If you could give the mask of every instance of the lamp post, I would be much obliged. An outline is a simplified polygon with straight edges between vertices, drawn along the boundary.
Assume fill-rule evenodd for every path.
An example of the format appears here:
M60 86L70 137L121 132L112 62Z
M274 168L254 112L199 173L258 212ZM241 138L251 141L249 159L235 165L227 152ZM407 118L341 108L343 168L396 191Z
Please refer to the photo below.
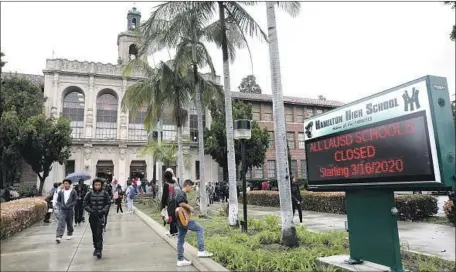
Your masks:
M234 126L234 139L241 141L241 151L242 163L241 176L242 180L243 198L243 219L242 232L247 232L247 201L246 178L245 155L246 152L245 147L245 141L251 139L251 121L243 119L241 120L235 120L233 124Z

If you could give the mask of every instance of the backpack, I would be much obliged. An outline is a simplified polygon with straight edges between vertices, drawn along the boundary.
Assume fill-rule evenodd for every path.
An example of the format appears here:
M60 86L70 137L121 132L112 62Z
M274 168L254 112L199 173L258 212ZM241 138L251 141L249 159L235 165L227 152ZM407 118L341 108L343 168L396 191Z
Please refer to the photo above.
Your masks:
M167 220L164 220L169 224L171 224L173 222L176 208L176 204L175 197L176 191L178 188L173 185L169 185L168 191L169 189L169 195L167 203L166 212L167 210Z

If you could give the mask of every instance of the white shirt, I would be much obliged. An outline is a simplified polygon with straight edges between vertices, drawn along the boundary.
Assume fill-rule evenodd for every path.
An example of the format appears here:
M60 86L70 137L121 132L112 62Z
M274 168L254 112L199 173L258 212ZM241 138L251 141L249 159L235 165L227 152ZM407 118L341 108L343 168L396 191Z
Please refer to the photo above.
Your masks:
M70 195L70 194L72 190L71 188L67 190L64 190L64 203L66 204L68 202Z

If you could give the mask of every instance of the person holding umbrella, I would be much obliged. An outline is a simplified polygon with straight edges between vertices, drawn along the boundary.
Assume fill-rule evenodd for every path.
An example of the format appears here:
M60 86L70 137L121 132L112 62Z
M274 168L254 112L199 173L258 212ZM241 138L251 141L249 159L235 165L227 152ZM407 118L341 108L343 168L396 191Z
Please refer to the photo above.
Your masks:
M75 224L80 225L81 222L85 222L83 204L83 200L88 191L88 186L83 181L91 179L91 177L88 173L84 172L75 172L70 174L65 178L65 179L69 180L73 182L78 182L78 184L74 188L76 192L78 197L78 201L75 207L74 214L75 212Z

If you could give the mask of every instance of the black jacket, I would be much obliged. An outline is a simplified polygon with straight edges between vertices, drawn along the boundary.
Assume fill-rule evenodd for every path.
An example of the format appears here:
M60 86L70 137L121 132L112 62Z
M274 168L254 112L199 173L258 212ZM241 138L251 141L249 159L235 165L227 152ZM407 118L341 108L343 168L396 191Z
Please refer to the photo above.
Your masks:
M105 190L101 189L99 191L95 191L93 190L87 193L84 199L83 204L84 210L90 213L98 212L100 214L105 214L108 212L110 205L110 198L108 194Z
M292 183L291 186L292 201L296 203L297 201L302 202L302 197L300 192L299 185L298 183Z
M64 189L59 192L57 197L57 201L56 205L62 210L73 210L77 202L77 194L75 190L71 188L71 192L68 200L65 204L64 195L64 193L65 189Z

